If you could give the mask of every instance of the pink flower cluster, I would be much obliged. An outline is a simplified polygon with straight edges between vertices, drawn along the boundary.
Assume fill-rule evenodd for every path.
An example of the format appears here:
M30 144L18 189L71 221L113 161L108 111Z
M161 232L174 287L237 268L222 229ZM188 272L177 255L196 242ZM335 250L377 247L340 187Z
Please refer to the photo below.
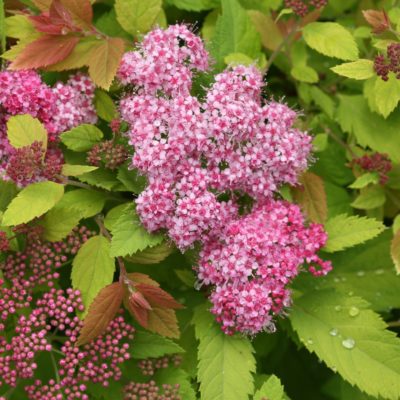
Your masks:
M111 380L119 380L121 376L120 364L129 358L129 341L133 339L134 328L126 323L122 315L117 315L110 323L105 333L79 348L76 343L83 323L75 314L84 310L79 290L69 289L65 290L55 288L55 280L59 274L53 271L67 261L67 255L75 254L81 245L91 234L84 227L69 236L65 241L52 244L40 242L36 236L28 239L27 250L9 256L1 267L8 285L0 287L1 296L0 305L2 309L1 316L5 321L9 314L15 314L17 309L30 306L32 311L21 313L15 324L13 335L9 336L11 324L7 324L7 335L0 334L0 386L4 383L11 386L16 386L19 380L32 379L38 366L37 356L39 352L50 352L57 369L58 380L27 382L25 389L29 399L35 400L74 399L88 400L87 387L88 382L107 386ZM37 295L42 285L44 293ZM65 339L59 341L59 335L64 335Z
M120 102L121 117L130 124L129 139L135 150L131 165L147 176L149 184L136 201L137 211L145 227L152 232L163 229L183 252L197 243L204 245L198 269L200 282L214 287L211 297L214 312L227 334L237 331L253 334L272 325L272 316L280 313L289 303L289 292L286 287L298 272L299 266L304 262L319 265L320 269L311 266L310 271L317 274L326 273L331 265L323 262L314 254L325 244L326 236L321 226L315 225L306 226L298 207L273 198L282 184L296 185L298 174L306 169L311 149L311 137L293 126L298 115L284 104L273 101L264 101L262 95L263 83L262 74L254 67L239 66L230 68L215 76L215 82L207 89L203 102L190 94L192 80L196 71L203 71L207 68L208 56L199 38L183 25L176 25L163 31L159 29L147 35L138 50L125 54L119 72L122 83L134 85L135 91ZM253 203L252 212L246 214Z
M79 248L92 234L86 227L77 228L64 240L60 242L44 242L38 236L36 231L28 232L26 248L22 251L10 254L0 265L0 270L4 276L4 280L0 279L0 333L4 328L4 324L7 320L10 314L14 314L20 309L28 307L33 297L33 292L42 286L46 287L54 287L59 276L57 270L67 261L69 256L76 254Z
M15 156L15 151L10 145L7 139L6 128L6 123L10 116L25 114L29 114L38 119L44 124L48 132L50 142L56 142L60 133L84 123L95 123L97 119L96 112L93 103L95 86L87 76L80 73L74 75L65 83L58 82L54 87L50 87L44 83L38 73L32 70L10 71L0 71L0 170L7 180L15 178L15 174L11 177L7 175L8 158ZM21 183L22 177L15 182ZM25 152L29 151L28 147Z

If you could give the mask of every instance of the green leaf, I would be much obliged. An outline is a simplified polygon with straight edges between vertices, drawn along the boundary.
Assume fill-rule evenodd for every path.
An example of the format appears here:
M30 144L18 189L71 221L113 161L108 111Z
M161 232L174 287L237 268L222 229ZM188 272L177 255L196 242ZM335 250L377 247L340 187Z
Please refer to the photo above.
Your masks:
M139 218L136 214L134 204L132 203L125 209L123 213L113 225L112 230L111 253L114 257L131 255L148 247L152 247L162 242L163 238L162 234L151 234L147 232L140 222Z
M331 118L333 118L335 110L335 102L333 101L331 96L329 96L319 88L316 86L312 86L310 90L310 92L313 102L321 109Z
M384 189L380 186L373 186L361 190L360 195L351 203L352 207L365 210L370 210L382 206L385 202L386 199Z
M400 232L396 232L391 243L391 254L392 258L396 271L399 276L400 272Z
M32 23L27 16L23 15L13 15L5 19L5 32L8 37L19 39L29 38L31 35L36 33L35 29ZM5 50L4 46L2 50Z
M83 124L69 131L65 132L60 135L62 142L71 150L80 152L89 150L97 143L102 139L103 135L102 131L95 126L87 124Z
M309 351L313 352L332 369L337 372L346 380L372 396L396 400L400 395L400 340L396 338L396 334L385 329L386 325L381 319L379 315L368 309L368 302L358 297L347 296L333 290L328 289L317 291L309 291L294 302L290 317L293 327Z
M254 64L254 60L252 59L248 56L242 53L232 53L225 56L224 61L227 65L246 65L246 66Z
M375 103L377 107L378 112L386 118L390 115L397 106L400 100L400 83L395 74L391 73L387 82L380 79L376 79L374 89Z
M249 340L241 337L231 336L225 335L220 328L215 322L213 317L206 306L201 306L195 309L194 316L194 322L196 338L199 340L198 353L198 380L200 384L201 400L241 400L248 399L248 396L253 393L253 379L252 374L256 369L252 346Z
M331 22L313 22L306 25L303 29L303 36L308 46L322 54L331 57L339 58L339 59L352 61L358 59L358 50L357 45L352 35L344 27L337 23Z
M135 36L139 33L144 33L149 31L155 23L162 7L162 0L116 0L115 5L116 17L121 26L129 33Z
M375 237L382 232L385 228L381 222L374 219L363 217L353 216L349 216L342 214L328 220L325 225L325 229L328 235L328 240L324 248L325 251L330 252L340 251L346 248L354 246L360 243L362 243Z
M328 209L328 219L341 214L346 214L350 215L353 214L353 210L350 205L351 201L351 198L347 190L328 181L324 181L324 184L327 197Z
M0 211L4 211L7 207L13 198L17 195L18 191L16 185L12 182L4 181L0 178Z
M272 375L265 381L260 389L256 392L254 396L254 400L263 400L267 398L269 400L284 400L284 389L278 377Z
M158 358L166 355L184 353L184 349L177 344L173 341L165 337L155 334L144 331L137 331L135 334L135 346L133 346L130 352L131 356L135 359Z
M100 290L112 282L115 269L115 265L114 258L110 256L110 243L104 236L94 236L84 243L79 250L73 261L71 276L73 288L81 291L83 303L85 307L84 316L86 314L90 305Z
M366 173L358 177L357 178L350 186L349 184L349 188L356 189L360 189L365 187L369 185L370 184L377 184L379 181L379 175L375 172L369 172L371 173Z
M62 168L62 174L66 176L78 176L88 172L90 172L98 169L98 167L83 165L68 164L64 164Z
M365 59L359 59L359 60L352 62L342 64L331 68L331 70L337 74L345 77L354 79L359 80L364 80L370 78L374 76L375 72L373 68L373 61Z
M102 168L98 168L97 170L80 175L78 177L79 180L94 186L108 190L112 190L116 191L124 188L115 175L112 171Z
M248 10L247 12L251 19L256 29L260 35L262 45L267 49L274 51L281 43L283 39L282 34L278 26L271 16L264 13L260 11L254 10Z
M337 115L337 119L344 131L355 135L358 143L364 147L369 147L376 151L388 154L391 159L395 162L400 163L400 140L398 140L398 126L400 126L400 113L394 113L386 119L372 112L369 108L366 99L361 95L339 95L340 103Z
M8 139L11 145L15 148L19 148L31 145L33 142L37 141L42 143L42 146L45 150L47 147L47 131L38 119L34 118L28 114L23 115L19 115L13 116L7 121L7 133Z
M259 35L246 11L240 5L237 0L222 0L222 14L218 18L211 43L211 47L210 51L216 62L216 69L221 70L224 66L225 57L232 53L242 53L254 60L260 58L261 54L261 44Z
M137 264L143 264L148 265L153 264L157 264L162 261L166 258L174 251L174 247L169 244L162 242L162 243L153 247L142 250L137 252L131 256L125 257L129 262Z
M26 187L19 193L17 197L12 200L4 214L3 223L6 226L23 224L28 222L37 217L41 216L57 204L62 197L64 192L64 185L52 182L46 181L32 184Z
M106 228L110 231L112 231L115 223L116 223L121 216L130 204L130 202L128 203L121 204L111 209L107 214L104 220L104 224Z
M319 81L318 73L312 68L306 65L297 65L292 68L290 74L291 72L292 77L301 82L311 83L315 83Z
M200 12L198 11L209 10L215 8L219 6L220 2L219 0L167 0L167 3L176 7L183 10Z
M126 166L122 166L118 168L117 178L125 187L129 191L138 194L142 192L146 188L147 180L145 176L140 174L138 170L136 169L129 170Z
M99 117L108 122L110 122L116 118L117 118L118 112L114 103L111 97L105 91L100 89L96 89L95 94L94 103L97 113Z

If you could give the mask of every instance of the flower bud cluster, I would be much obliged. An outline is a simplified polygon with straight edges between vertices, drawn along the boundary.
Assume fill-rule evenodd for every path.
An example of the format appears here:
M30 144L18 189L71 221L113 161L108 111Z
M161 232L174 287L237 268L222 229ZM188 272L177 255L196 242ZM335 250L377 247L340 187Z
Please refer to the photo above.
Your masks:
M106 169L114 170L124 163L128 158L128 152L125 147L121 144L116 143L112 140L108 140L94 145L87 155L87 162L91 165L95 166L99 166L104 165Z
M149 358L138 361L138 365L143 375L148 376L153 376L157 370L167 368L171 365L177 368L181 364L182 360L181 356L177 354L170 356L166 356L158 358Z
M296 113L284 104L273 101L264 101L262 96L263 82L261 74L255 67L236 66L219 73L201 101L190 94L194 72L206 69L208 56L199 39L183 25L149 33L137 50L124 55L118 76L125 83L135 85L135 91L120 102L121 117L129 124L128 137L135 150L131 165L147 176L149 184L136 201L136 209L145 227L152 232L163 229L183 252L198 243L203 245L198 267L199 283L212 286L213 310L226 333L238 332L253 334L271 327L273 317L280 314L289 303L290 295L287 286L296 275L302 263L309 263L310 271L316 275L327 273L331 267L316 256L316 252L325 244L326 235L320 225L312 224L307 226L298 206L274 199L282 184L298 185L298 174L306 169L311 149L311 137L295 127ZM161 76L149 77L148 70L158 69L159 59L164 62ZM254 203L252 211L246 215L242 206L249 208ZM245 198L250 199L247 204L242 204Z
M292 9L294 13L302 17L305 17L313 8L318 9L324 7L328 2L328 0L285 0L285 6Z
M377 75L381 77L383 81L388 81L389 77L389 73L392 72L395 74L397 79L400 79L400 43L390 43L387 48L387 57L379 53L375 58L374 63L374 69Z
M392 164L389 158L386 154L378 153L374 153L370 155L367 154L353 160L352 163L357 165L365 171L378 173L379 177L379 183L382 185L386 184L389 178L387 174L392 170Z
M124 391L124 400L140 400L144 399L149 400L182 400L182 396L179 396L179 391L180 385L178 384L175 385L163 384L161 388L153 381L151 381L146 383L132 382L125 386Z

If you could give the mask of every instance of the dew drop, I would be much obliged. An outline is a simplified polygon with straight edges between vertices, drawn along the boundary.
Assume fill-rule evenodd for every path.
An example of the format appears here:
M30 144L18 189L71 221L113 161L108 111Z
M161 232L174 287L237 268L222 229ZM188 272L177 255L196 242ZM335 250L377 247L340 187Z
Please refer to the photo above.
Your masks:
M342 307L339 305L337 305L333 308L336 309L334 310L338 312L342 310Z
M360 310L357 307L353 306L352 307L351 306L349 310L349 314L351 317L355 317L359 314Z
M338 372L337 371L337 368L335 367L333 367L331 368L334 373Z
M379 269L375 270L375 272L376 275L380 275L384 274L385 271L382 269Z
M329 334L332 336L337 336L338 334L338 330L335 328L334 328L330 330Z
M343 348L344 346L345 348L350 350L354 348L355 346L355 340L351 338L348 338L342 341Z
M353 291L349 291L348 294L349 296L353 296L354 292Z
M307 341L307 344L312 345L314 343L312 339L310 337Z
M361 270L357 272L357 276L361 277L365 276L365 272Z
M339 283L340 282L340 278L336 277L335 276L334 281L335 283Z

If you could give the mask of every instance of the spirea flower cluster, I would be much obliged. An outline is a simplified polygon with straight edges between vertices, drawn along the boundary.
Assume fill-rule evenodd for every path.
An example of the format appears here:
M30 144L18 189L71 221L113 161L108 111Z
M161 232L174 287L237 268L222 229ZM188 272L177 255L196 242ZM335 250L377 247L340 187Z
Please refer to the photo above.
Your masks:
M3 175L3 179L11 179L20 186L36 181L49 179L53 180L56 175L60 172L63 161L62 153L55 146L60 133L84 123L94 123L98 120L93 103L95 86L87 76L81 73L74 75L65 83L58 82L55 86L51 87L44 83L38 73L32 70L6 71L0 72L0 175ZM44 124L49 136L49 148L46 155L38 142L29 146L14 150L9 144L6 133L6 124L10 116L28 114L38 119Z
M302 17L305 17L308 13L314 9L318 9L324 7L328 2L328 0L285 0L285 6L292 9L294 13Z
M135 151L131 164L148 177L149 185L136 201L137 211L145 227L150 231L165 230L182 252L199 243L203 246L197 270L200 284L211 285L212 310L226 333L240 332L254 334L265 329L272 329L274 316L281 314L290 301L290 294L287 286L297 274L301 265L308 262L311 272L318 275L327 273L331 267L329 263L321 261L315 253L325 244L326 235L320 225L306 224L298 206L274 199L282 184L298 185L298 174L306 169L311 149L311 137L295 127L296 113L284 104L272 100L264 101L262 94L263 82L261 74L255 67L235 66L216 75L214 83L208 88L202 101L191 95L192 82L196 72L203 71L208 67L208 56L200 39L183 25L175 25L165 30L157 29L147 35L136 51L125 54L119 72L121 82L134 86L134 92L122 100L120 106L122 118L129 123L129 140Z
M0 326L0 387L4 384L14 387L23 380L27 380L24 387L29 399L34 400L74 399L89 400L87 384L92 383L107 386L111 380L119 380L121 376L120 364L129 358L129 343L133 338L133 327L126 323L123 316L119 314L112 320L103 334L85 345L78 347L76 343L83 323L76 314L84 310L80 292L72 289L57 289L58 268L77 252L82 244L91 236L92 232L83 227L76 230L62 242L50 243L41 241L38 230L28 231L26 249L8 256L0 266L5 279L0 281L0 314L2 322ZM53 361L55 378L45 382L36 378L35 372L38 368L38 354L46 352ZM10 313L15 315L15 324L11 323ZM11 325L15 325L14 332L10 331ZM7 323L7 334L4 330Z
M381 80L388 81L389 77L389 73L392 72L395 74L397 79L400 79L400 43L390 43L387 48L387 58L382 54L376 55L374 62L374 69L377 75L381 77Z

